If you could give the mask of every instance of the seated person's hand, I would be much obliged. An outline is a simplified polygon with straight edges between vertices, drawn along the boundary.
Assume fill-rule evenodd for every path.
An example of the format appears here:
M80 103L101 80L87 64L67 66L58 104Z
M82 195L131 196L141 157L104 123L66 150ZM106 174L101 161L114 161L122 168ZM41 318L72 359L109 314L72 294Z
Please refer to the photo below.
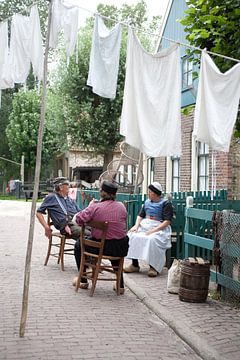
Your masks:
M89 205L91 205L95 203L96 202L98 202L98 199L97 201L94 197L89 203Z
M49 238L50 239L52 232L52 230L49 226L45 228L45 236Z
M152 228L154 229L149 229L151 230L146 231L145 235L147 235L147 236L157 232L159 230L156 228Z
M129 231L130 232L136 232L138 230L138 226L134 225Z

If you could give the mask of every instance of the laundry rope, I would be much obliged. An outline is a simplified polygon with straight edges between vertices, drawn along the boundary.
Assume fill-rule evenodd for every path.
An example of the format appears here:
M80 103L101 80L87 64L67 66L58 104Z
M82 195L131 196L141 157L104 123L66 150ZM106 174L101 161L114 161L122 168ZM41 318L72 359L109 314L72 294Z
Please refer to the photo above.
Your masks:
M240 63L240 60L235 58L224 55L196 47L195 46L168 38L159 34L154 33L144 30L140 28L136 28L132 27L132 29L140 32L146 34L153 36L160 37L165 40L178 44L182 46L194 49L194 50L203 51L207 52L209 54L237 62ZM76 4L74 7L78 7L80 9L88 12L95 16L96 15L97 15L103 18L103 19L113 21L113 22L122 24L124 26L128 27L130 24L126 22L119 21L113 18L105 16L101 14L96 12L92 12L92 11L88 9ZM21 14L21 13L26 11L36 4L38 4L37 0L36 2L32 3L29 7L26 7L22 12L18 12ZM1 21L2 22L8 21L12 16L9 17Z

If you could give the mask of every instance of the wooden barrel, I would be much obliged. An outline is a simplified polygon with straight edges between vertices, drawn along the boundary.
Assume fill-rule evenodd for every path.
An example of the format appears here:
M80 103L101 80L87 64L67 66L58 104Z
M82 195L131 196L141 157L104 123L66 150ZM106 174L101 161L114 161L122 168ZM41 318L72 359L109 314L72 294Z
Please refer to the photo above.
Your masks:
M201 303L206 301L208 293L209 282L210 270L210 263L207 261L205 261L201 258L189 258L182 261L181 273L180 278L179 298L181 301Z

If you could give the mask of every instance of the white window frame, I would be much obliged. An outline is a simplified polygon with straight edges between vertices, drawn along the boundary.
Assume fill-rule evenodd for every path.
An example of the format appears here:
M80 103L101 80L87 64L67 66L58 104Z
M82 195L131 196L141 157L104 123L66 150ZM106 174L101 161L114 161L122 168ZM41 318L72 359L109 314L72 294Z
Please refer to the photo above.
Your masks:
M180 190L180 157L178 156L173 156L172 158L171 156L172 169L171 186L171 191L174 192L179 192ZM177 177L175 173L174 175L174 162L178 163L177 164L177 168L178 172ZM178 188L176 191L174 188L174 181L175 177L177 179L178 187Z
M201 191L208 191L209 189L209 146L206 144L202 142L198 142L198 190ZM202 167L201 163L202 163L204 168L203 170L204 171L200 173L200 166ZM202 183L202 179L204 183L202 187Z
M155 162L155 158L151 157L147 159L147 185L150 185L154 180L154 174Z
M182 89L183 91L193 87L193 65L192 61L190 61L188 56L184 56L182 59ZM185 80L186 78L186 82Z

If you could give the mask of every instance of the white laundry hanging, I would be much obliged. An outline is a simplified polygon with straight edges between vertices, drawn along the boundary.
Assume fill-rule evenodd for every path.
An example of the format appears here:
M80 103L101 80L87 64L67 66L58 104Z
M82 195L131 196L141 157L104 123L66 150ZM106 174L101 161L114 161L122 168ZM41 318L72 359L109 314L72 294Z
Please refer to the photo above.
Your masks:
M44 59L42 38L40 25L40 21L37 7L35 4L31 9L29 17L18 14L13 15L12 20L11 29L10 52L10 67L14 83L19 83L23 84L26 82L30 69L30 63L32 63L34 75L41 81L43 74L43 59Z
M124 136L127 143L137 148L146 155L153 157L179 155L181 154L181 98L180 75L180 66L179 45L176 44L155 54L151 54L144 50L136 36L133 30L129 26L128 35L128 40L125 84L120 129L120 133Z
M6 21L1 23L0 24L0 42L1 46L0 57L0 89L14 88L14 84L10 68L9 52L8 41L8 22Z
M69 57L73 55L77 40L78 28L79 9L76 7L68 8L64 6L63 5L64 13L62 21L62 25L64 34L64 38L65 46L67 57Z
M30 40L30 59L32 64L34 77L35 76L40 80L42 80L43 76L43 67L44 59L43 44L40 25L40 20L37 5L35 5L31 8L30 15L30 31L31 35Z
M237 114L240 95L240 63L234 66L229 70L222 74L209 55L204 50L202 54L197 97L195 111L193 135L195 136L196 140L204 142L210 146L214 150L228 152L235 122L237 118Z
M60 32L63 30L64 34L64 40L66 51L67 59L72 55L76 46L77 41L78 27L79 11L78 7L70 5L64 5L61 0L54 0L52 7L52 17L50 29L50 35L49 46L53 48L57 47Z
M52 48L56 48L58 42L59 34L61 30L62 26L61 22L62 12L63 11L62 2L61 0L53 0L52 7L52 15L50 27L50 31L49 46Z
M12 18L11 29L10 52L10 64L14 83L25 83L30 70L30 40L31 36L30 31L30 22L29 17L24 16L20 14L15 14Z
M7 21L0 23L0 42L1 46L0 57L0 76L1 78L2 71L2 67L5 61L6 57L6 56L8 53L8 25Z
M117 81L119 65L121 39L122 25L118 24L110 30L106 27L101 17L96 15L93 33L91 52L90 59L89 72L87 81L87 85L92 86L92 91L100 96L112 99L114 99L116 95Z

